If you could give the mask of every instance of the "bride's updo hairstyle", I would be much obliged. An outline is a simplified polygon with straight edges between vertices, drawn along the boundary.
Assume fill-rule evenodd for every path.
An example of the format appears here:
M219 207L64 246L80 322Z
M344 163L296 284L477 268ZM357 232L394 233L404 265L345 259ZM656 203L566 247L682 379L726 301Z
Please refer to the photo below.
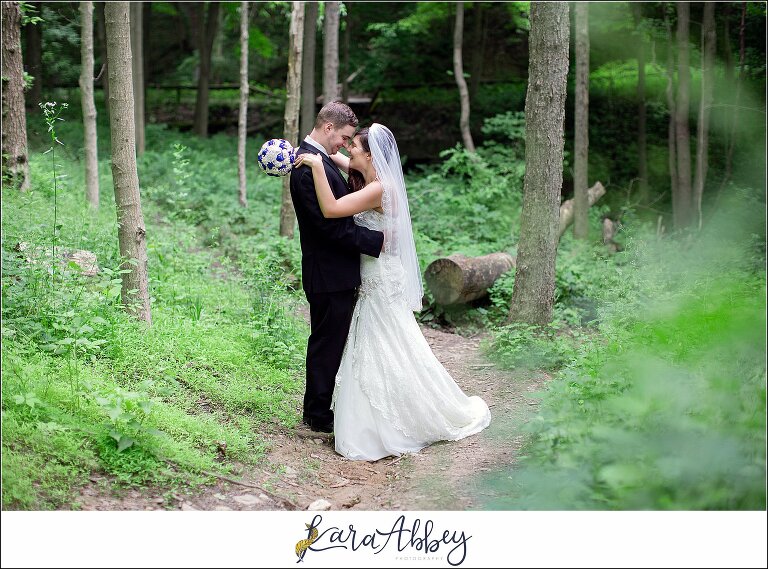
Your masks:
M366 185L362 173L350 167L349 171L348 182L350 189L354 192L360 190ZM360 130L355 136L354 138L359 137L360 143L364 151L370 153L370 149L368 141L369 128L365 127Z

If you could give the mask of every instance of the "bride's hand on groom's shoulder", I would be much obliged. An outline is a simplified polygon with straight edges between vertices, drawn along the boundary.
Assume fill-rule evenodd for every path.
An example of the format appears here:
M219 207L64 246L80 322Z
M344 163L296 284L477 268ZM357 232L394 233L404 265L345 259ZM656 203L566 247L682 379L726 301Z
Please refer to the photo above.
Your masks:
M308 152L297 156L295 162L294 166L297 167L303 166L307 166L311 168L317 165L322 165L322 159L319 154L313 154Z

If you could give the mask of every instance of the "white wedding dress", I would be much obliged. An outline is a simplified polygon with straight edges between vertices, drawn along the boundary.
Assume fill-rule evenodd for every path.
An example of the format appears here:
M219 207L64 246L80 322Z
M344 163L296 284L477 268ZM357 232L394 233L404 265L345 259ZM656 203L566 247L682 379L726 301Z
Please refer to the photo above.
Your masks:
M457 440L479 432L489 425L491 417L487 404L479 397L465 395L433 354L404 296L404 270L398 257L382 253L379 259L361 255L361 285L341 363L337 376L333 400L336 452L350 459L374 461L387 456L418 451L431 443L442 440ZM384 226L384 215L373 209L354 215L356 224L380 231Z

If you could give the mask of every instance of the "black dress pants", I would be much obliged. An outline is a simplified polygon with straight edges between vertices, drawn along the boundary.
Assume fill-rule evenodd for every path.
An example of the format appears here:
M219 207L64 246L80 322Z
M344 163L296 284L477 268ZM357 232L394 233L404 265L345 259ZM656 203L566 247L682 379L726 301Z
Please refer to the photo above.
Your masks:
M335 378L339 368L344 348L349 331L356 298L356 290L352 290L328 293L306 293L310 308L311 333L308 341L306 363L306 389L304 399L303 420L312 425L330 425L333 421L333 412L330 408L335 384Z

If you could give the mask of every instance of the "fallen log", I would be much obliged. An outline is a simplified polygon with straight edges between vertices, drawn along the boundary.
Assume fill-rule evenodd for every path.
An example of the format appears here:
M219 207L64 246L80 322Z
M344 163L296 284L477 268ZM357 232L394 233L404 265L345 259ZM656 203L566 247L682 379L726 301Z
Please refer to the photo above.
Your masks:
M487 294L487 290L501 275L515 266L515 258L506 253L499 252L477 257L469 257L459 254L435 260L427 268L424 275L426 283L438 304L446 305L464 303L481 297Z
M502 274L516 266L516 258L506 253L500 252L478 257L468 257L458 254L436 260L428 266L424 274L426 283L438 304L447 305L465 303L485 296L488 290ZM573 220L573 198L562 203L560 207L560 224L558 241ZM604 195L606 190L600 182L596 182L588 191L589 207L593 205Z
M19 242L14 246L14 250L22 255L28 264L38 264L44 262L50 262L51 256L54 253L58 259L58 264L63 268L70 267L69 263L73 263L80 272L85 276L94 276L100 272L96 256L93 252L85 250L77 250L56 246L53 252L50 247L38 245L34 246L26 242Z
M563 202L560 207L560 214L558 240L560 239L565 232L568 226L573 222L574 216L574 210L573 212L574 202L573 198ZM588 189L589 208L593 205L604 195L606 190L599 180L592 187Z

